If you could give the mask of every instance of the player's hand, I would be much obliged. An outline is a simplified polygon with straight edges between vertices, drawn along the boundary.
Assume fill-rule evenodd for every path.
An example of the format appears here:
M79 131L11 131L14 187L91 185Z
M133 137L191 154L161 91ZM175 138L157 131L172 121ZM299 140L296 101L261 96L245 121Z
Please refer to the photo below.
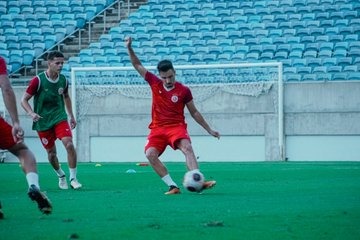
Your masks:
M21 143L24 139L24 132L23 130L18 123L16 123L13 125L12 132L13 138L16 143Z
M70 118L70 125L71 129L74 129L76 127L77 123L75 119L74 118Z
M39 121L42 117L36 113L34 112L33 112L29 114L31 117L33 121L34 122L35 122Z
M129 48L130 47L131 47L132 42L132 38L130 37L126 37L125 40L125 47Z
M219 139L220 139L220 133L216 131L212 130L210 130L209 133L211 135Z

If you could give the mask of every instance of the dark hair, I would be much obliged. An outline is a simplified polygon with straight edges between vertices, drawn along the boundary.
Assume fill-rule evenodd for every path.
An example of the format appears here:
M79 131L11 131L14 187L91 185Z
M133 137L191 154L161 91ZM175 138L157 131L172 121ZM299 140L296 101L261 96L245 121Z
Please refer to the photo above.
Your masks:
M60 51L52 51L48 53L47 60L53 60L55 58L64 58L63 52L62 54Z
M166 72L171 69L174 70L174 68L172 62L169 60L163 60L159 62L157 66L158 71L161 72L159 71L163 72Z

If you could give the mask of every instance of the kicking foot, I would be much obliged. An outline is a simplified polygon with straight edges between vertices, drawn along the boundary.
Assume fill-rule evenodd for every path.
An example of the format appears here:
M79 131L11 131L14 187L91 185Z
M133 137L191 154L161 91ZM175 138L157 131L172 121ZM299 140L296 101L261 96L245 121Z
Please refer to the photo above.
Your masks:
M203 189L202 190L213 188L216 184L216 181L205 181L203 184Z

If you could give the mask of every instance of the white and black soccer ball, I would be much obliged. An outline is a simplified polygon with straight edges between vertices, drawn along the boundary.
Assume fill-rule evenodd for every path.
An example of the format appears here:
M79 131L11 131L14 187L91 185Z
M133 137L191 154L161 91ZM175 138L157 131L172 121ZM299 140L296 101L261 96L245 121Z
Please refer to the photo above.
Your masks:
M184 176L183 185L188 191L195 192L200 192L203 190L204 178L203 174L198 170L196 169L197 170L193 170L186 172L186 174Z

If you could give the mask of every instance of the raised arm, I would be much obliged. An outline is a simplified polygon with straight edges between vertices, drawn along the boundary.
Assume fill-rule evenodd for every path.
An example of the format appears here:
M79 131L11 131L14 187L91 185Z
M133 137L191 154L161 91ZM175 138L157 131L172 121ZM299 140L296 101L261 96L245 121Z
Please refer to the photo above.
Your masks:
M125 40L125 45L128 50L128 55L129 53L130 60L133 66L139 73L144 79L146 74L147 70L142 64L139 59L136 55L132 47L132 41L131 37L127 37Z

